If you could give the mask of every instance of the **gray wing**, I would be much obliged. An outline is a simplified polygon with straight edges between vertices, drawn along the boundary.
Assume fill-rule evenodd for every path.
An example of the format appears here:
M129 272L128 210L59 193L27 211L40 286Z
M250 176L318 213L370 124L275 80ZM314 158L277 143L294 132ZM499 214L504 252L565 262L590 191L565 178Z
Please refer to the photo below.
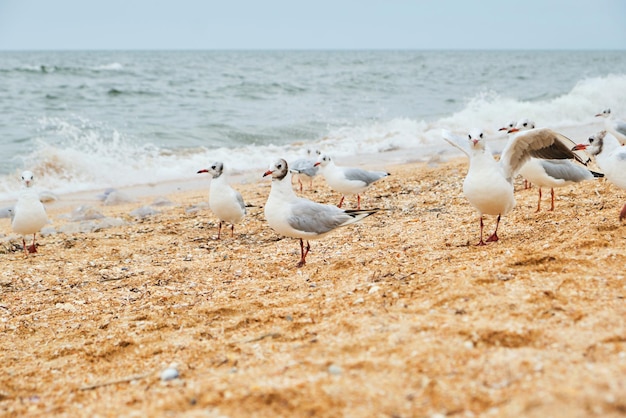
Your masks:
M315 161L306 159L298 159L291 163L289 166L292 172L304 174L310 177L314 176L318 173L319 167L315 166Z
M594 175L589 170L582 166L569 160L540 160L540 164L549 176L556 179L560 179L571 182L578 182L593 179Z
M241 194L241 193L236 190L235 191L235 195L239 205L241 208L244 214L247 214L246 207L244 200Z
M353 181L361 181L368 185L380 179L389 175L389 173L381 171L369 171L357 168L344 168L344 174L347 179Z
M466 154L469 158L470 154L470 147L469 142L467 138L456 135L446 129L442 129L442 135L443 139Z
M582 157L571 150L576 145L572 140L563 135L546 128L541 129L535 129L518 134L509 141L502 153L500 163L507 178L512 178L527 161L531 156L542 159L569 159L576 160L585 165L589 160Z
M293 207L292 214L288 219L289 225L295 229L310 233L321 234L326 233L354 219L343 210L333 205L329 205L321 204L304 199L300 199Z

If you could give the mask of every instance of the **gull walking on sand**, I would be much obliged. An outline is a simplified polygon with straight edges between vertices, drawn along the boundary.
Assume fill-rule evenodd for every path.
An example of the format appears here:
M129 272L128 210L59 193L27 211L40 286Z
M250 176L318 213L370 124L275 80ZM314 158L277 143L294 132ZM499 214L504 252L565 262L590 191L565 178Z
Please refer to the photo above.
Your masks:
M36 233L49 222L45 208L41 202L37 191L32 187L34 183L34 176L32 172L28 171L23 171L21 179L23 186L19 194L17 202L13 210L12 228L15 233L22 235L23 249L26 254L37 252L36 243ZM32 245L27 247L24 236L33 235Z
M480 240L476 245L485 245L483 238L483 218L485 214L498 216L494 233L485 242L491 242L498 241L497 231L501 217L511 211L515 205L513 179L519 170L528 160L532 156L541 158L562 159L574 158L574 154L568 146L569 142L565 137L548 129L540 129L530 135L519 135L509 140L498 161L495 160L485 140L484 135L481 130L472 130L467 137L462 137L444 129L441 134L445 140L468 155L470 162L469 169L463 184L463 193L470 203L479 212L480 226Z
M357 222L366 217L376 213L380 209L360 210L343 210L333 205L321 204L297 196L291 185L291 175L287 163L283 158L273 162L263 176L272 175L271 189L264 210L266 219L271 228L279 234L284 236L300 239L301 258L296 267L303 267L306 263L306 257L310 249L309 240L319 239L338 228ZM303 244L306 239L306 246Z
M321 153L319 150L313 151L309 148L307 151L307 157L301 158L295 160L290 163L290 171L295 174L300 188L300 192L304 191L303 190L303 186L301 178L302 177L308 178L310 183L309 187L312 188L313 179L318 173L319 167L315 165L317 158ZM315 154L315 158L311 158L313 154Z
M338 207L341 208L346 195L357 195L357 209L360 209L360 195L375 182L391 174L384 171L368 171L360 168L342 167L335 165L330 156L326 155L320 155L315 165L320 167L320 171L325 178L329 186L334 190L342 194Z
M246 213L246 207L242 195L228 184L227 176L224 171L224 166L222 162L214 162L209 168L200 170L197 173L208 173L212 176L209 193L209 206L212 211L219 219L218 235L217 239L220 239L222 223L227 222L231 224L231 238L234 234L234 226L242 220Z
M579 144L574 147L575 150L585 150L596 158L596 162L609 181L621 189L626 189L626 147L620 145L619 141L611 134L603 130L589 137L587 144ZM619 216L620 221L626 218L626 203L622 209Z
M521 167L518 174L522 176L527 181L538 186L538 202L536 212L539 212L541 207L542 187L550 187L551 197L551 206L550 211L554 210L555 193L554 188L593 179L604 176L603 174L589 170L584 166L590 161L589 157L580 152L574 152L574 160L565 159L557 160L543 159L532 157ZM535 123L527 119L521 119L514 127L509 129L507 133L518 135L532 135L535 128ZM571 145L576 145L572 140ZM562 138L566 142L566 136Z
M626 121L616 119L612 114L610 107L595 115L597 117L604 117L605 130L612 134L618 140L621 145L626 145Z

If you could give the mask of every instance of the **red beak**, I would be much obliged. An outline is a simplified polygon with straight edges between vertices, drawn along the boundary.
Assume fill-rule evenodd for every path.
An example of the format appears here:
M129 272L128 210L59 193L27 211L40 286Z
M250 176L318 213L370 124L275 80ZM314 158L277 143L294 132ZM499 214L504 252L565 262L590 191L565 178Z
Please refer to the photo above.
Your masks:
M508 130L508 133L512 133L517 132L520 130L517 128L512 128Z
M270 175L274 172L271 170L266 171L263 175L263 177L268 176L266 175Z
M320 162L316 162L315 164L314 162L314 167L316 167L320 165Z
M197 173L197 174L204 173L208 173L208 170L206 169L201 169L203 170L199 170Z
M588 145L582 144L576 144L572 149L572 151L586 150L587 146Z
M599 117L604 115L601 113L597 114L596 113L595 117Z

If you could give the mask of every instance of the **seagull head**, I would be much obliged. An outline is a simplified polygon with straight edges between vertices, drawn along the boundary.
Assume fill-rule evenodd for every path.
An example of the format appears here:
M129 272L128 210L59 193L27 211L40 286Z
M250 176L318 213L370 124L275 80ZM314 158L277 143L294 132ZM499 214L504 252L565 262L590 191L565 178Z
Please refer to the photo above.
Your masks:
M521 131L525 131L530 130L535 128L535 123L527 118L522 119L516 123L514 127L508 130L508 133L512 133Z
M611 113L611 109L609 108L605 109L602 112L595 115L597 117L603 117L607 118L610 117Z
M470 146L473 150L474 149L484 150L485 148L484 135L482 131L477 129L473 129L468 135L468 139L470 142Z
M272 176L272 179L282 180L287 175L289 171L287 161L283 159L279 159L270 165L269 169L263 174L263 177L270 175Z
M506 131L508 132L516 126L516 121L511 121L505 126L499 129L499 131Z
M21 179L23 184L27 187L31 187L34 183L34 176L32 172L30 171L24 171L22 174Z
M593 135L588 138L588 144L579 144L573 147L572 150L575 151L583 150L594 156L600 154L602 151L604 143L604 139L607 133L605 130L603 130Z
M323 154L321 154L318 158L317 162L313 165L317 167L318 166L324 167L328 165L332 160L330 156Z
M216 178L222 175L224 167L222 162L214 162L209 168L200 170L197 172L198 174L203 173L207 173L211 174L212 178Z

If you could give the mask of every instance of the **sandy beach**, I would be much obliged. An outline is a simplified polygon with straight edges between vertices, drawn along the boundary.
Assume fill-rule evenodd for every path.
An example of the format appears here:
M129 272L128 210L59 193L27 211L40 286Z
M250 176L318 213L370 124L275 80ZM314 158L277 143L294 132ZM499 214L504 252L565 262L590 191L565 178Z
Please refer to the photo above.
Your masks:
M128 213L155 200L148 192L129 203L105 207L98 200L90 203L106 216L123 220L124 224L87 233L57 234L38 238L38 253L26 257L14 240L2 243L0 286L0 412L6 416L54 416L405 417L435 416L554 417L623 416L626 412L626 228L618 218L626 193L603 180L556 189L556 211L550 212L549 190L545 190L541 212L536 212L537 188L524 190L520 179L516 184L517 207L500 223L500 241L478 248L479 218L460 191L468 160L459 158L437 164L418 163L386 167L392 174L362 195L362 206L388 209L312 243L306 266L296 269L300 248L297 240L277 236L264 221L263 206L270 190L269 179L233 184L251 206L243 223L217 241L217 220L208 208L188 210L208 200L208 181L166 193L173 205L156 208L160 213L137 220ZM339 198L319 176L303 195L318 202L337 203ZM55 229L71 221L58 217L74 208L59 201L47 207ZM180 377L163 382L159 373L172 365ZM0 232L11 235L9 219L0 219ZM491 233L496 219L485 217L486 230Z

